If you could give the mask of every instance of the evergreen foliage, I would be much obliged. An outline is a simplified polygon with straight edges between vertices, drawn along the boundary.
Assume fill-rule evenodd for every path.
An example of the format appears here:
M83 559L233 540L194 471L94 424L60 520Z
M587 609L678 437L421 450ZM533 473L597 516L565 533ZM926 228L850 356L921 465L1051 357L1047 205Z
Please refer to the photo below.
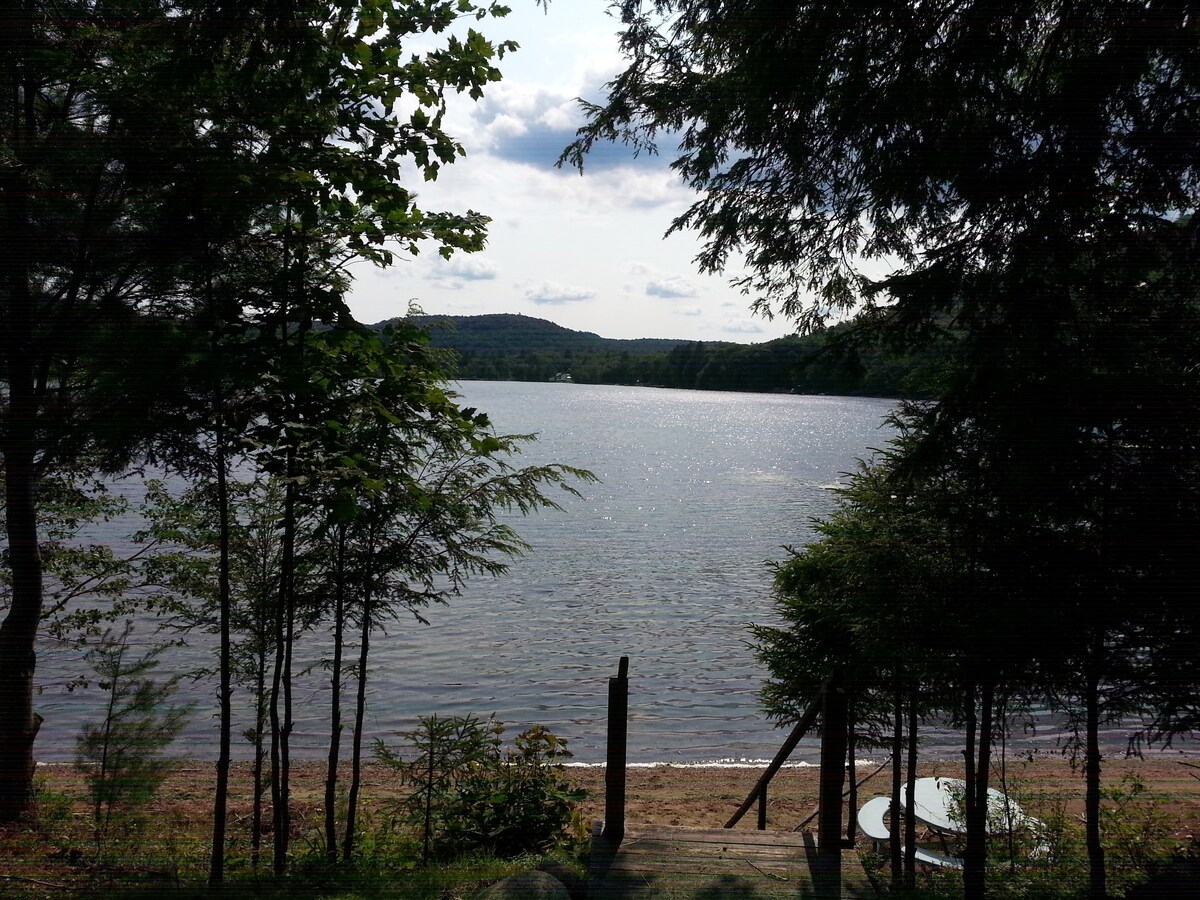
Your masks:
M834 313L859 313L846 345L923 349L954 332L931 405L919 413L890 481L950 502L921 505L957 538L942 556L962 560L946 625L962 639L951 657L952 718L966 728L964 892L972 900L986 896L986 794L991 746L1010 695L1030 688L1058 695L1079 725L1085 772L1090 895L1107 895L1101 821L1099 727L1136 701L1165 734L1194 721L1178 698L1197 689L1170 661L1195 633L1194 602L1184 602L1187 562L1200 542L1195 451L1200 435L1195 252L1200 196L1200 40L1194 2L1109 0L1085 5L1048 0L999 7L985 0L857 4L707 0L616 0L626 64L562 158L580 166L597 141L620 140L652 153L663 138L678 144L671 165L699 197L671 226L702 235L701 269L718 272L736 255L749 273L735 282L762 312L778 310L809 330ZM823 547L793 566L802 598L834 562L844 572L839 546ZM829 634L831 651L855 633L841 621ZM849 558L870 566L872 552Z
M108 630L87 658L106 696L103 719L84 725L77 739L76 766L86 775L92 807L93 841L99 858L114 826L132 830L144 824L144 813L172 764L161 756L185 725L192 706L178 706L170 703L181 675L158 681L152 676L164 647L155 647L137 659L129 659L132 622L117 635Z

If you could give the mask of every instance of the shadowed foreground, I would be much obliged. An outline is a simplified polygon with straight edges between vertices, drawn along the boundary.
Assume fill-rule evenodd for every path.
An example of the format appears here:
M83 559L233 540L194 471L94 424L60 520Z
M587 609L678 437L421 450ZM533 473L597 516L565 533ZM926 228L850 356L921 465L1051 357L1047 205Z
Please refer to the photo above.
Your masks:
M651 900L781 900L785 898L865 898L877 896L854 850L843 850L840 880L835 873L821 871L813 835L759 831L653 826L627 827L623 841L615 848L601 837L598 828L594 834L588 884L588 900Z

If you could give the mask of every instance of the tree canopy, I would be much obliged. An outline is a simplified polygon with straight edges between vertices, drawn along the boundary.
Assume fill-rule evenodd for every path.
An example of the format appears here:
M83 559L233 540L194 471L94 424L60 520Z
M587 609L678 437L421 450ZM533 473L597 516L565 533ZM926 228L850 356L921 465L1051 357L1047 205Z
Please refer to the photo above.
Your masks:
M933 571L962 640L962 658L945 676L956 682L956 717L966 725L967 841L963 879L970 897L984 895L984 804L989 749L1004 696L1035 674L1057 690L1086 735L1088 847L1094 897L1106 893L1099 825L1099 720L1122 707L1121 685L1137 682L1140 697L1187 694L1173 661L1195 631L1182 574L1198 543L1195 450L1200 434L1195 253L1200 195L1200 10L1189 0L1038 0L1000 5L982 0L854 4L761 0L616 0L626 63L560 160L580 166L596 141L622 140L642 152L670 151L672 167L699 196L671 225L702 236L699 266L708 272L745 265L736 282L758 310L790 316L803 330L859 312L848 340L926 349L950 327L956 331L932 402L908 423L905 441L881 471L864 472L817 542L780 567L781 611L831 654L879 639L858 611L881 602L873 570L888 563L878 544L896 515L895 502L864 511L861 491L881 477L926 523L913 536L950 533L953 541L928 543L925 564L962 560L945 571L916 567L884 603L899 603ZM804 668L780 650L800 637L765 631L779 685ZM1163 670L1122 668L1119 662L1158 658ZM777 711L788 707L774 682L767 692ZM1158 706L1189 720L1186 701ZM843 539L857 527L871 539L857 544ZM1019 633L1032 617L1041 623L1037 635Z
M743 254L749 273L737 282L761 311L779 310L806 328L858 304L897 304L891 315L911 325L961 303L964 316L999 305L1021 315L1040 316L1063 283L1051 285L1083 244L1139 232L1197 208L1199 147L1194 139L1200 120L1200 44L1191 1L1110 0L1082 5L1061 0L1037 0L1000 6L985 0L854 4L760 0L621 0L612 4L622 21L621 43L628 65L608 86L607 100L586 106L589 119L562 158L579 166L596 141L619 140L650 153L679 144L670 164L700 196L671 228L696 230L704 239L700 268L717 272Z
M504 5L463 0L296 0L231 3L226 0L121 0L117 2L14 0L0 10L0 218L0 434L11 589L0 631L0 820L13 820L32 802L35 640L45 604L37 512L53 477L119 469L148 456L181 471L223 476L247 426L274 446L260 453L289 484L290 504L300 475L296 455L323 426L303 418L332 393L309 377L320 354L305 341L314 322L338 323L344 335L356 329L345 303L348 263L358 258L382 264L429 247L444 255L482 248L488 218L474 211L431 211L418 204L416 190L466 151L443 127L447 98L459 92L476 98L501 76L495 62L516 45L485 38L472 24L508 13ZM373 362L346 343L341 386L347 389ZM432 372L408 384L423 391ZM401 416L426 406L398 404ZM230 691L227 665L221 694Z

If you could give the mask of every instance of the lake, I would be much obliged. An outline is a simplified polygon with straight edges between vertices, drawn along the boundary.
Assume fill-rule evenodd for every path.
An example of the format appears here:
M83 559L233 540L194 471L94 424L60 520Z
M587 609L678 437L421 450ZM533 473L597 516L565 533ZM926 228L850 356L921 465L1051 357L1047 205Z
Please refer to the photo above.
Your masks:
M425 611L430 625L404 619L374 644L367 735L391 741L424 713L497 715L513 734L538 722L566 738L578 762L600 762L604 756L607 682L622 655L630 657L630 761L740 764L771 758L785 736L761 712L757 695L766 673L750 647L747 624L772 620L770 561L785 558L784 545L802 546L812 535L811 519L833 509L832 487L892 434L883 421L894 403L878 399L704 392L629 387L466 381L458 387L466 404L488 412L500 433L537 433L519 459L526 464L558 462L591 469L601 483L582 486L583 498L562 495L562 506L512 523L535 548L498 579L478 579L448 605ZM46 647L38 671L45 690L36 703L46 719L38 740L39 759L70 760L79 723L98 717L102 698L94 691L63 692L60 685L83 667L77 655ZM296 756L317 757L325 751L328 685L318 674L298 679L298 720L293 740ZM203 682L184 685L199 707L180 749L202 756L215 756L215 687ZM180 667L212 662L212 643L198 635L191 647L172 651ZM923 753L951 757L958 753L958 736L928 728L931 741ZM112 523L95 536L120 545L137 526L136 518ZM1052 746L1058 730L1048 721L1036 737L1014 740L1011 747ZM314 663L324 650L323 634L302 641L298 655ZM815 763L818 742L806 738L792 758ZM1123 746L1124 732L1114 727L1105 742L1114 749ZM243 695L236 732L250 724ZM244 758L249 748L235 743L235 752Z
M893 402L875 399L703 392L631 387L467 381L458 386L464 403L487 412L501 433L537 433L519 459L524 464L559 462L590 469L601 479L579 498L562 495L562 511L548 510L513 523L534 548L499 579L478 579L448 605L427 610L428 626L404 620L375 643L368 715L370 735L386 737L412 727L420 713L496 715L516 731L542 722L567 739L578 762L604 759L606 683L623 654L631 658L630 760L698 762L770 758L783 737L761 714L756 696L765 674L748 643L747 624L771 618L769 560L780 560L786 544L802 545L811 533L810 518L831 510L831 486L891 433L882 423ZM101 699L96 691L63 692L58 686L82 666L76 654L44 647L38 675L45 689L37 704L45 719L36 750L43 761L70 759L79 722L97 717ZM327 686L318 675L299 680L299 719L293 741L298 755L318 757L326 744ZM183 691L199 705L185 743L191 747L215 747L215 688L198 682ZM137 520L115 521L95 536L122 544ZM211 656L211 644L200 636L176 658L199 662ZM319 656L316 637L307 638L310 655Z

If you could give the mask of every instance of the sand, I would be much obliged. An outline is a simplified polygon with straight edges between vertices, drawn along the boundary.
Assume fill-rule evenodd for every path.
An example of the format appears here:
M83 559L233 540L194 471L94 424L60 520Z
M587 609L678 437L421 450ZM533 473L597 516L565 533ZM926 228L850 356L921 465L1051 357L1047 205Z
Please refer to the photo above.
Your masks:
M664 765L632 768L628 769L626 819L630 823L720 827L730 818L762 775L762 767L698 767ZM1169 817L1172 833L1181 844L1200 836L1200 761L1170 751L1137 758L1108 758L1103 767L1105 787L1117 786L1129 774L1147 784L1139 803L1155 805ZM1069 816L1082 820L1084 785L1081 771L1063 757L1054 753L1007 763L1007 789L1035 816L1063 803ZM165 784L155 805L155 817L167 821L203 821L210 815L214 775L211 762L178 767ZM819 775L817 767L782 768L769 788L768 828L790 831L815 810ZM298 827L318 827L323 818L324 763L306 760L293 766L293 804ZM406 790L388 768L372 764L364 770L363 799L368 811L384 808ZM567 778L590 793L583 807L585 822L604 818L604 767L570 767L564 771ZM236 826L245 824L251 812L249 764L235 762L230 810ZM73 796L82 804L86 789L81 776L68 764L40 767L52 790ZM890 766L870 777L876 766L863 764L857 770L858 779L870 778L859 790L859 803L889 790ZM918 774L962 777L961 765L951 761L930 761L919 766ZM755 828L756 809L749 811L738 827Z

